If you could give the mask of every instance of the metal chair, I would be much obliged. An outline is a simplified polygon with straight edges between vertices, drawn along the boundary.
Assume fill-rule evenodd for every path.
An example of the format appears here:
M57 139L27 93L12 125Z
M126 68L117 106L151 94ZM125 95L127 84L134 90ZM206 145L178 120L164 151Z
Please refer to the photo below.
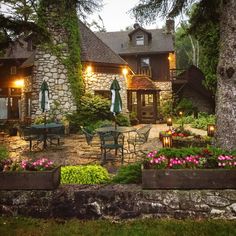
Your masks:
M19 130L20 137L24 140L29 142L30 147L30 151L31 151L33 146L36 146L42 141L42 135L39 134L36 129L29 127L20 127ZM37 144L33 145L33 141L36 141L36 143Z
M60 145L60 141L63 136L64 136L65 132L65 128L64 126L60 126L62 127L49 128L47 134L47 138L49 141L50 145L58 145L58 146ZM52 142L55 140L58 142L56 143Z
M123 165L124 159L124 135L120 133L110 131L112 132L100 133L99 132L99 136L101 141L101 149L102 163L106 163L107 151L115 150L115 156L117 156L117 152L120 151L121 151L121 162Z
M87 129L82 126L80 126L82 132L85 136L87 144L91 146L91 143L94 137L94 134L89 132Z
M137 146L140 146L144 144L148 141L148 136L149 138L150 131L152 127L151 125L146 125L136 130L136 133L134 137L127 140L128 144L128 148L132 154L132 152L136 154L141 149L137 150ZM133 151L131 150L130 145L134 146L133 147Z

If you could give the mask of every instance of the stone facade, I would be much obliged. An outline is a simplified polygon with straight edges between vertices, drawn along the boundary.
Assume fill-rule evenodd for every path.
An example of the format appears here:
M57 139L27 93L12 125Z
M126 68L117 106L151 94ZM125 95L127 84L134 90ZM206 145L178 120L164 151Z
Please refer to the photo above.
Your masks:
M172 99L172 83L169 81L165 82L154 82L154 83L159 90L160 88L160 106L161 106L168 100Z
M62 185L57 190L49 191L38 190L30 191L22 191L18 190L12 191L0 191L0 215L15 216L19 215L40 218L75 218L84 219L116 219L139 218L145 218L149 217L162 218L169 217L178 219L191 218L193 219L206 218L236 219L236 190L142 190L140 185L129 184L131 185Z
M35 62L34 73L32 80L32 117L33 119L37 116L41 115L42 113L39 106L39 95L40 87L44 79L48 83L49 91L50 107L53 107L55 102L59 104L58 114L57 115L59 119L62 118L63 114L71 112L76 111L76 106L71 91L67 76L67 71L65 67L57 58L57 57L47 52L47 53L43 50L36 50Z
M113 80L116 76L117 81L119 82L120 88L121 86L120 94L122 101L122 112L125 113L127 112L127 87L126 78L124 78L124 76L120 74L114 74L102 73L92 72L88 73L84 72L83 75L84 80L85 84L85 88L86 92L88 92L94 94L94 91L99 91L99 90L103 91L105 90L110 91L110 87Z

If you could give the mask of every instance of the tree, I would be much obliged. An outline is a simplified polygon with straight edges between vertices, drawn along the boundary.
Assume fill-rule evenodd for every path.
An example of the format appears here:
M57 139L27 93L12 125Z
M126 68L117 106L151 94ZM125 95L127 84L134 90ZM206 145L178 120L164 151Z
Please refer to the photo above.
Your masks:
M236 42L235 32L236 18L236 0L200 0L199 6L206 17L206 19L214 21L219 16L215 13L219 13L220 25L219 60L217 68L217 82L216 105L217 131L216 138L216 142L219 147L229 150L235 149L236 145L236 72L235 74L236 66L236 52L235 48ZM153 21L160 12L169 17L174 17L181 13L183 10L190 9L192 0L176 0L172 1L162 0L142 0L133 10L134 15L141 18L141 20L146 19L147 22ZM202 20L198 19L196 22L198 22Z

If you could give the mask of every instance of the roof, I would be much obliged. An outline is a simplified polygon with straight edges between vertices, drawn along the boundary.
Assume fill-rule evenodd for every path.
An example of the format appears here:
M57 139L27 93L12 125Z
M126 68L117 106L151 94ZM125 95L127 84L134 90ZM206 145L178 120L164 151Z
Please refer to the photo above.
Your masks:
M33 52L30 57L23 62L20 67L21 68L25 68L30 67L34 65L35 56L35 52Z
M127 65L127 62L125 61L108 46L100 39L84 24L80 21L79 24L81 39L81 61L86 62L92 62L121 65Z
M149 77L140 75L135 75L128 78L127 89L130 90L159 90L155 85L151 79Z
M27 50L27 46L28 44L22 37L15 40L15 41L11 43L9 47L6 49L3 57L0 57L2 59L25 59L29 57L32 53L32 51Z
M149 45L145 46L135 46L131 45L131 42L129 36L130 32L132 34L134 30L123 31L111 32L96 32L96 35L114 51L119 54L128 54L149 53L174 52L174 46L173 41L172 34L168 34L163 31L165 30L159 29L154 29L150 30L145 30L148 32L152 35L152 39L149 41ZM143 30L140 27L139 30Z
M152 37L152 34L142 27L137 24L136 25L135 29L128 34L129 38L131 38L131 37L134 33L138 31L142 31L146 33L147 34L149 39L153 38Z

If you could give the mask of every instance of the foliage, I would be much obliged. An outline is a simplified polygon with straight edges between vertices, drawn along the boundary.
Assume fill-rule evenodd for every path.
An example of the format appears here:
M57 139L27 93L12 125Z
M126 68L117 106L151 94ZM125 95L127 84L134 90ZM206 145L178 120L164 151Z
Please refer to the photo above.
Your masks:
M124 115L121 113L117 115L115 119L118 125L121 126L130 126L130 120L128 116Z
M210 124L215 124L215 115L208 115L205 113L199 113L199 117L192 122L191 127L194 128L202 129L207 130L207 125Z
M66 166L61 168L61 183L64 184L100 184L105 183L109 181L109 175L106 169L100 166L96 165L88 165L84 166Z
M181 123L188 124L193 123L196 118L195 119L193 115L188 115L190 116L184 116L180 118L177 118L175 121L176 124L183 124Z
M173 100L171 99L167 99L164 101L163 102L160 107L160 114L163 119L165 119L173 113Z
M180 110L186 115L192 114L194 110L193 106L192 101L186 98L182 98L177 105L175 109L176 114L178 114L178 110L179 112Z
M235 152L230 152L226 151L216 148L211 147L207 148L199 148L193 147L195 148L183 148L179 149L171 148L164 148L157 151L156 150L152 151L147 154L147 160L144 161L144 168L155 168L159 169L172 168L174 169L183 168L236 168L236 157Z
M100 96L93 95L89 94L85 94L85 95L81 97L80 108L79 106L78 112L73 113L68 115L68 119L70 122L70 126L74 127L75 129L79 130L79 126L93 127L94 125L96 128L96 123L101 120L112 120L112 114L110 111L110 101L107 99L103 98Z
M4 146L0 146L0 160L3 160L8 158L9 157L9 153L6 147Z
M130 164L125 166L121 166L119 169L117 174L113 177L112 182L115 183L127 184L132 183L141 183L141 163L137 162L139 163Z
M50 160L44 157L34 161L30 161L24 160L20 162L16 161L12 161L11 159L5 159L0 161L0 171L40 171L51 170L55 168L55 167L54 163Z

